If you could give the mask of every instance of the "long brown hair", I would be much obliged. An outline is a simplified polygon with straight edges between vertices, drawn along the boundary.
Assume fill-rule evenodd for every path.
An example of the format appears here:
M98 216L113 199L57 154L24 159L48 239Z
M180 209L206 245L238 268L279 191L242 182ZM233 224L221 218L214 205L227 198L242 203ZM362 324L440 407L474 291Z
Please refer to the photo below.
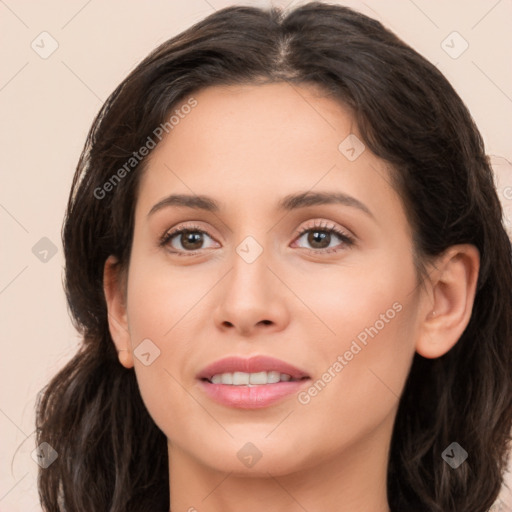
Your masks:
M169 116L175 106L199 89L213 85L286 81L291 84L310 83L320 85L327 94L350 107L365 144L374 154L390 163L414 233L414 244L419 260L424 262L455 244L470 243L480 250L481 266L471 321L455 347L439 359L426 359L416 354L400 402L393 433L388 470L388 497L393 512L483 512L493 505L501 487L512 425L512 248L502 223L502 212L482 138L460 97L436 68L377 21L345 7L313 1L289 11L238 6L221 9L157 48L134 69L109 97L93 122L76 170L62 232L65 255L65 288L71 317L84 339L79 351L40 393L37 409L37 440L49 443L60 455L47 469L41 469L38 482L42 505L46 511L159 512L169 509L169 482L166 438L151 419L140 396L134 372L121 366L109 332L102 273L107 256L116 255L123 270L129 265L138 182L148 159L142 159L106 192L105 185ZM470 455L456 471L443 461L441 453L456 440Z

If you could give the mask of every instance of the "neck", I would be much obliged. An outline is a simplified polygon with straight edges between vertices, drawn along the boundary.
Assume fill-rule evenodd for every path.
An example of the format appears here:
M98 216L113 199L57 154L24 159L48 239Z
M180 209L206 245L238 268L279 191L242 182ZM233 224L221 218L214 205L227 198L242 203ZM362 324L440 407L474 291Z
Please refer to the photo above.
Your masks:
M171 512L259 512L263 510L271 512L318 512L327 510L339 512L352 512L359 509L368 512L390 512L386 488L389 445L393 423L391 418L358 443L334 453L326 454L309 466L305 465L299 470L277 474L271 467L262 469L257 473L240 473L237 469L222 471L203 464L196 458L174 445L169 444Z

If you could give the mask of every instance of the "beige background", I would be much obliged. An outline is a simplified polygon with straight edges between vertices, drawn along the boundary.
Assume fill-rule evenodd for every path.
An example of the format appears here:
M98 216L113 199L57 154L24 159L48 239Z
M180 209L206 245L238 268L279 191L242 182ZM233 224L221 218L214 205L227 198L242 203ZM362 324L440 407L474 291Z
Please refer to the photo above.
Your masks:
M1 367L0 369L0 511L18 512L39 511L36 491L37 464L30 458L34 448L34 407L36 393L77 348L77 338L67 314L61 282L63 260L59 235L73 173L89 127L102 102L137 63L157 45L215 10L234 3L268 5L269 1L233 2L224 0L132 1L100 2L99 0L41 1L0 0L0 33L3 40L1 45L0 108L2 113L1 150L0 224L2 229L1 265L0 265ZM494 155L495 168L500 174L500 195L510 215L512 209L512 149L510 144L510 119L512 119L512 0L440 1L415 0L343 2L381 21L438 67L451 82L471 111L484 137L488 153ZM456 30L470 46L456 59L447 54L441 43ZM452 35L447 40L451 53L463 49L464 40ZM503 505L492 510L512 510L511 491L503 490ZM46 262L41 261L46 236L56 248L56 254L48 253ZM58 44L57 50L45 59L39 55ZM38 243L43 244L36 253L31 250ZM296 4L297 2L273 2L279 5Z

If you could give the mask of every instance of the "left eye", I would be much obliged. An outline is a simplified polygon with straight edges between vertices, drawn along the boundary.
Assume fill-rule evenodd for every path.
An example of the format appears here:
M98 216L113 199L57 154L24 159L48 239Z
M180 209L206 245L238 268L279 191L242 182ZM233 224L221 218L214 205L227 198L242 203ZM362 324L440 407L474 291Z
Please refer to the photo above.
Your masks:
M310 228L303 230L297 240L305 239L310 246L305 248L315 251L317 250L321 251L325 249L329 249L340 245L339 241L337 245L331 246L331 243L337 238L345 245L350 246L353 242L352 238L334 228ZM332 251L323 251L327 253Z

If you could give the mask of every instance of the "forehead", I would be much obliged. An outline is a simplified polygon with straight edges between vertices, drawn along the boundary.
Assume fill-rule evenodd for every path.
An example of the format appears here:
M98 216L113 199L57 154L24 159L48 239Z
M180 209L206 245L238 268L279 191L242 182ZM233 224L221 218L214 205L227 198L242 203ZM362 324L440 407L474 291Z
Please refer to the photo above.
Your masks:
M308 85L292 85L285 82L263 85L210 86L193 94L195 107L180 111L181 106L191 102L187 98L173 109L178 115L172 129L150 155L147 167L140 184L139 197L140 206L147 213L156 201L168 193L206 194L221 197L233 203L238 201L247 205L254 203L262 204L272 196L285 196L292 191L306 191L316 187L322 190L341 189L352 195L365 196L365 190L388 172L382 162L365 149L359 158L350 161L342 150L344 141L358 135L357 126L349 109L340 102L326 96L319 87Z
M217 154L241 142L245 145L240 149L263 148L268 152L280 148L284 150L293 142L322 138L329 132L337 140L336 132L350 130L354 123L348 109L340 102L328 97L318 86L308 84L294 85L284 82L262 85L240 85L211 87L201 90L194 96L198 105L180 123L180 130L173 129L168 138L190 136L192 131L195 138L207 138L217 149ZM302 150L307 150L308 144Z

